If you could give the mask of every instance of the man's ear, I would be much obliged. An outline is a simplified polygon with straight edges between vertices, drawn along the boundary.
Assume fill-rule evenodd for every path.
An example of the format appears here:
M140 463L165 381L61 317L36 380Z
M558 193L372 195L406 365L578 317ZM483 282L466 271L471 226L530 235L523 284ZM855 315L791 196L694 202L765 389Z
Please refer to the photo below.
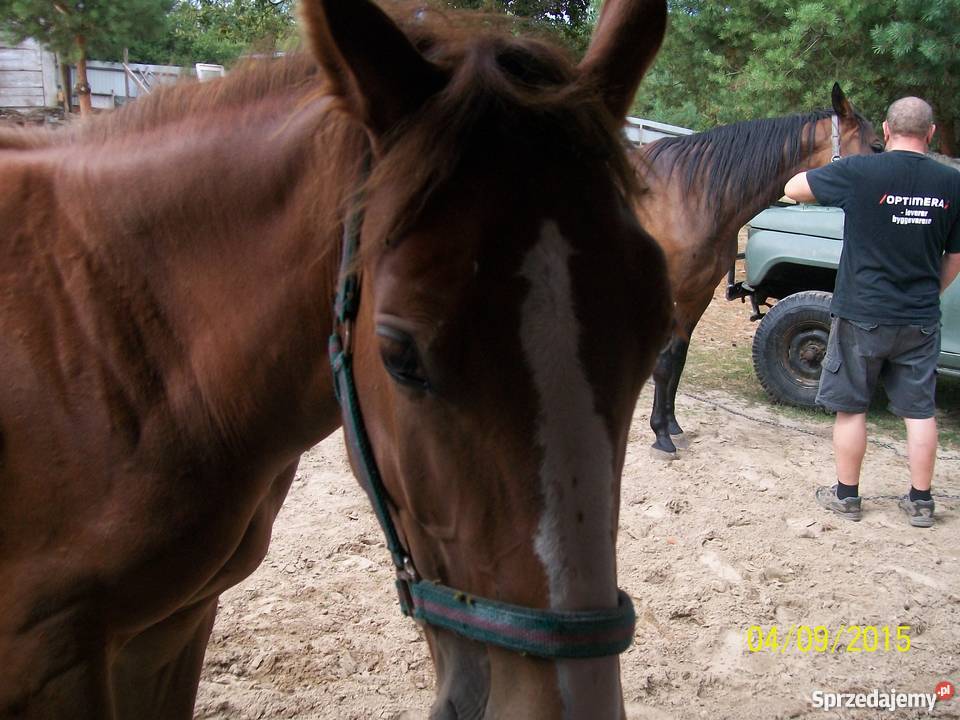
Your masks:
M930 145L935 134L937 127L935 124L931 124L931 126L926 139L926 145Z

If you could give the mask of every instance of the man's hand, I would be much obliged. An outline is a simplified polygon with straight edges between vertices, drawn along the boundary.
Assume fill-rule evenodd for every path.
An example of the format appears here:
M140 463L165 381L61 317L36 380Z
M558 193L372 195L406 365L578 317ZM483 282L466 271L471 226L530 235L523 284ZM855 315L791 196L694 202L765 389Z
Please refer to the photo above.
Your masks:
M814 202L816 199L810 187L806 177L806 172L801 172L796 175L787 182L784 190L784 194L791 199L797 202Z
M960 271L960 253L946 253L943 257L941 266L940 281L940 292L941 294L948 288Z

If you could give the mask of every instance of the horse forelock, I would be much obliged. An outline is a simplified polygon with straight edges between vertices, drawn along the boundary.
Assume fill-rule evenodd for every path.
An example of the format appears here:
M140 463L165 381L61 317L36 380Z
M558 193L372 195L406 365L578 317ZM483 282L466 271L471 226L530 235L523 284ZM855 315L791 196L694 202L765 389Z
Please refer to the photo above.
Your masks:
M571 59L547 43L488 30L455 33L444 38L434 34L424 41L423 28L417 27L412 38L428 59L446 71L450 79L445 88L427 101L421 109L384 139L385 152L377 159L366 192L392 192L393 218L386 225L387 241L396 240L403 230L412 226L440 188L447 184L465 163L478 162L503 177L522 176L555 163L558 157L583 166L598 164L606 168L619 191L628 197L635 192L636 176L628 161L618 121L605 110L598 89L579 76ZM581 195L590 191L589 187L576 188Z

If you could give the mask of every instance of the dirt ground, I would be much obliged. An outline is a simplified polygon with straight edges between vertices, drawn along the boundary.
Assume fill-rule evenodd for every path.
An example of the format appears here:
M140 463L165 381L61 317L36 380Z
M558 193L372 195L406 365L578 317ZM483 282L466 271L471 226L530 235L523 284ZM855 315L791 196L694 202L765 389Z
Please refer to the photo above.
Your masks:
M870 444L864 470L865 518L858 524L832 518L814 504L813 489L833 478L829 428L786 419L769 406L681 385L677 414L693 442L676 462L651 460L647 417L652 395L648 386L639 402L624 469L619 547L619 581L637 605L638 623L635 643L621 658L628 719L829 718L927 717L926 710L825 712L811 707L811 692L932 691L939 680L960 681L960 453L942 452L936 470L938 525L930 531L909 528L892 499L908 486L906 464L898 443L878 437ZM419 629L398 612L389 559L373 513L349 471L339 433L308 453L277 522L271 551L259 571L224 596L207 657L195 717L220 720L385 718L395 720L425 717L433 695L432 667ZM792 627L825 626L834 632L851 625L891 628L890 648L866 653L848 630L834 652L798 651L796 639L782 652L748 649L748 628L778 626L782 640ZM753 330L744 307L717 299L694 337L700 343L750 342ZM932 716L960 718L960 697L936 705ZM896 627L909 624L910 650L896 652Z

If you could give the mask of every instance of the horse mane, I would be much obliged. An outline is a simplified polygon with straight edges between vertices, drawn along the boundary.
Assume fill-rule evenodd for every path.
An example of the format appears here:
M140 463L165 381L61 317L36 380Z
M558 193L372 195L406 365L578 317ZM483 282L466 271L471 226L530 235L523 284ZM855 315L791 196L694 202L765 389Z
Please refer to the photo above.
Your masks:
M683 174L684 192L690 194L697 185L709 189L719 197L764 198L771 202L779 197L782 188L771 186L785 169L797 166L811 151L815 143L815 123L834 114L833 109L820 109L790 116L744 121L714 128L702 133L661 139L644 148L645 158L649 164L661 163ZM856 113L862 140L865 132L865 118ZM719 218L721 208L727 203L715 202L715 210Z
M603 105L600 90L582 79L570 54L542 40L518 36L489 15L424 9L401 2L386 4L385 9L423 55L449 74L447 86L383 141L384 154L376 159L367 189L388 185L396 198L394 230L409 226L461 163L495 157L518 168L541 166L561 153L573 162L604 165L624 195L633 194L636 182L620 131L621 119L613 118ZM287 57L246 62L222 79L204 83L186 81L165 87L122 108L60 129L0 133L0 149L108 144L206 113L214 113L211 123L226 129L237 123L255 122L255 103L269 97L284 97L283 110L296 117L298 113L320 112L315 126L328 144L347 145L334 162L345 164L344 175L359 178L361 163L354 152L364 133L357 122L340 111L340 99L331 96L322 70L310 52L298 52Z
M140 134L189 117L209 112L243 108L253 101L280 92L288 92L307 85L319 76L320 70L314 59L304 52L281 58L248 60L224 78L207 83L185 80L158 88L151 93L115 110L76 120L61 128L14 128L0 129L0 149L32 149L77 144L90 145L110 143L126 136Z

